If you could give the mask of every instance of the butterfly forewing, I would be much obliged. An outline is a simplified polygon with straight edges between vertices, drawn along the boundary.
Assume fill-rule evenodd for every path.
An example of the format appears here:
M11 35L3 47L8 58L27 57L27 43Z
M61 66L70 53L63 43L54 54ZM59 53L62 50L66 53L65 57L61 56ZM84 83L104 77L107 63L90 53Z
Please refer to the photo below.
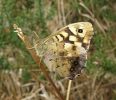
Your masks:
M44 40L38 48L37 46L37 53L40 57L41 54L43 57L43 59L49 69L55 69L58 74L63 77L69 77L69 79L71 79L75 78L76 75L80 74L84 66L85 68L85 64L87 57L87 52L89 48L91 37L92 39L93 33L93 28L91 23L87 22L80 22L76 23L70 24L59 30L55 33L50 36Z

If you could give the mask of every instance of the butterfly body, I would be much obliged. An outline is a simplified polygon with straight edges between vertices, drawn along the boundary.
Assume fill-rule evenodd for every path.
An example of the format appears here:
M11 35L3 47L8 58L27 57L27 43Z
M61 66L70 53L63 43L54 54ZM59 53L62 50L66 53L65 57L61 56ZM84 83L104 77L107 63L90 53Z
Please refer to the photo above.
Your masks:
M87 57L87 52L89 48L91 37L92 39L93 33L93 28L91 23L87 22L80 22L76 23L70 24L56 32L54 34L47 38L41 43L42 45L38 47L37 53L40 57L41 53L39 52L43 52L42 57L43 55L43 59L47 66L52 69L55 68L57 72L58 72L60 76L67 77L72 80L73 79L77 76L76 75L80 74L82 69L86 66L85 65Z

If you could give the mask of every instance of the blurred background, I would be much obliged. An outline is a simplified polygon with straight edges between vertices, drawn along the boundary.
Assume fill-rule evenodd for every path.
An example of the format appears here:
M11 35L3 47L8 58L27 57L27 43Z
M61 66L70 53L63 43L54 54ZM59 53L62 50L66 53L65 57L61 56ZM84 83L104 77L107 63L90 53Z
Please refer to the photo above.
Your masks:
M94 27L94 32L95 34L92 40L90 48L88 55L87 67L85 75L80 76L80 77L75 79L72 84L71 91L70 100L116 100L116 0L0 0L0 100L59 100L55 96L53 92L52 87L46 79L45 77L26 49L25 46L14 31L13 24L17 24L18 26L22 28L23 32L27 35L31 35L34 31L43 39L48 36L53 32L66 25L71 23L83 21L88 21L92 23ZM52 78L57 86L62 95L65 96L66 94L68 80L60 78L57 78L55 74L51 72Z

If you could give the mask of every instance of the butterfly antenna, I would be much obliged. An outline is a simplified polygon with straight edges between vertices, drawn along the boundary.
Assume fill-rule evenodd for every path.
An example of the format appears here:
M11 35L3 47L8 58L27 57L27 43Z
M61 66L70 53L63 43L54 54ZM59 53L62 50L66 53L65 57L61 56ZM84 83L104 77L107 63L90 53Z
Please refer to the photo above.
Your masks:
M66 100L69 100L70 93L72 80L69 80L68 84L67 95L66 96Z
M33 33L37 38L39 40L40 39L38 35L34 30Z

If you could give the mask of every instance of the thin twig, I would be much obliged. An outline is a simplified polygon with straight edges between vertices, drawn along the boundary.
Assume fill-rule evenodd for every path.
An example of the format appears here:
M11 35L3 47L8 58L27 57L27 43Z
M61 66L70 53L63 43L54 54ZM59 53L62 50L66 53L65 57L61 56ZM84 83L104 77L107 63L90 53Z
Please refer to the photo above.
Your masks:
M66 21L64 9L64 2L65 1L61 0L61 10L62 16L62 20L64 27L66 25Z
M66 100L69 100L70 93L72 80L69 80L68 87L67 91Z
M62 21L60 8L61 4L60 6L60 2L62 1L58 0L57 1L58 6L57 4L58 9L57 7L58 11L58 23L60 26L61 28L62 24Z

